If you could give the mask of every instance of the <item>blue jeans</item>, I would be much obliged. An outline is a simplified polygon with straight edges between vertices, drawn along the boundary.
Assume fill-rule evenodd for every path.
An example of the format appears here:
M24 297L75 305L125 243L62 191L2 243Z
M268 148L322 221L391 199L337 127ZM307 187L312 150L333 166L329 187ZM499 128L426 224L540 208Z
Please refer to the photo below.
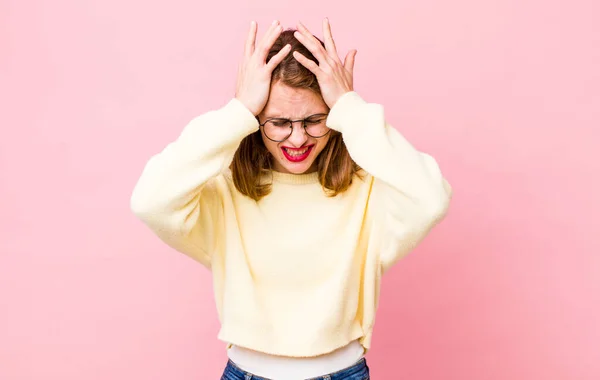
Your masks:
M356 364L336 372L313 378L306 380L370 380L369 372L369 368L367 365L366 360L363 356ZM228 360L225 370L220 380L273 380L261 377L260 377L245 371L238 367L230 360Z

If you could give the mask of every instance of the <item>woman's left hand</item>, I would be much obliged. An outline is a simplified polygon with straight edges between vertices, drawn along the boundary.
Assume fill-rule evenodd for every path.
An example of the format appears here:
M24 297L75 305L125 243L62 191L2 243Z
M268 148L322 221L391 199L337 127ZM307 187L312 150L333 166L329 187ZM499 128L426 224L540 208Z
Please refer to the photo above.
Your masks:
M318 60L318 64L296 51L293 52L294 58L305 67L316 75L324 101L330 109L342 95L353 90L353 70L355 58L357 50L352 50L346 55L343 65L338 55L331 32L330 25L326 17L323 21L323 29L325 49L321 44L302 23L298 23L298 31L293 34L314 56Z

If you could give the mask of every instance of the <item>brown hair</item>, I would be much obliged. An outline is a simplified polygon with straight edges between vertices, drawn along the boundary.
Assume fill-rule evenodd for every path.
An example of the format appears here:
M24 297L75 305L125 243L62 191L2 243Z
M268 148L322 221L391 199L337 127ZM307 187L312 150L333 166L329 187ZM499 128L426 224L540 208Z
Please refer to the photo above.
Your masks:
M265 146L259 130L244 138L234 155L232 163L230 167L234 184L237 190L256 201L269 194L271 190L271 184L259 181L262 175L271 171L273 164L273 158ZM319 181L323 188L327 190L327 196L334 196L348 189L352 182L353 177L361 168L353 161L343 141L341 133L331 129L329 141L316 159ZM317 60L313 55L303 44L294 37L295 29L289 29L282 32L268 53L267 62L287 44L291 44L291 51L272 72L271 85L278 81L290 87L307 89L322 97L321 91L316 76L293 57L292 52L297 51L318 64ZM315 36L324 48L324 43Z

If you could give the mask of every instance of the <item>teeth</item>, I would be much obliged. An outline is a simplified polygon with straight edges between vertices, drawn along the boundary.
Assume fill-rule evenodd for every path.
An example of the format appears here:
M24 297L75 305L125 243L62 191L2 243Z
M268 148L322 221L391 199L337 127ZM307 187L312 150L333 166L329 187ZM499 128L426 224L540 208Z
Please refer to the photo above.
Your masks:
M305 148L301 150L293 150L293 151L287 148L283 148L286 150L286 153L293 157L303 155L308 149L308 147Z

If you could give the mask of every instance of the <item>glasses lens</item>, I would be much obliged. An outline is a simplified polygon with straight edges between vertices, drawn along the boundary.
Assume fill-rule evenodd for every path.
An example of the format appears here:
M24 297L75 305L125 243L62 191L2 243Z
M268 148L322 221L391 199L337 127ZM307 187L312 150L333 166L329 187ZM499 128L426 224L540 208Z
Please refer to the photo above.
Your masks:
M307 134L311 136L316 138L321 137L325 135L330 131L326 124L327 115L323 116L318 116L312 117L305 120L305 127Z
M267 121L264 125L264 132L269 139L278 141L282 141L288 138L292 131L289 121L284 119L274 119Z

